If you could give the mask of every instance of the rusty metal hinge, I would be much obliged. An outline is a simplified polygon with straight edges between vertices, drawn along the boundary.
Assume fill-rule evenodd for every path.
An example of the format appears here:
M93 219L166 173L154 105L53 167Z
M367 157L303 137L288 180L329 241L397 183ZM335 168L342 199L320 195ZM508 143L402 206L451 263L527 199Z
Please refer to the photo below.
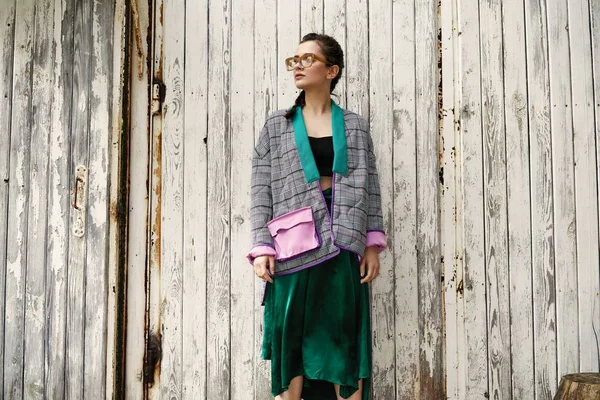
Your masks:
M158 367L160 361L162 357L162 347L161 338L157 333L150 332L148 336L146 352L144 362L144 369L143 378L144 384L151 386L155 383L155 373Z
M73 222L73 234L77 237L83 237L85 231L86 201L87 167L80 165L76 168L75 177L75 186L72 192L72 201L74 221Z
M151 115L155 115L161 112L162 108L162 104L165 98L166 88L163 82L159 78L154 78L153 83L152 90L152 94Z

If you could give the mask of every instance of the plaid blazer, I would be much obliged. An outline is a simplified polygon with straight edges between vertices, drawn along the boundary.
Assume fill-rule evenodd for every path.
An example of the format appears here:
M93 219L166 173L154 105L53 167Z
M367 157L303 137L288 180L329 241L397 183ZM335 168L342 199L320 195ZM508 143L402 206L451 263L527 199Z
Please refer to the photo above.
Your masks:
M300 108L296 109L295 115L288 120L284 115L287 110L278 110L267 117L254 150L252 160L251 191L251 240L253 246L247 257L252 264L254 258L263 255L272 255L276 256L275 275L289 274L318 264L339 254L340 249L348 250L362 257L367 246L377 246L381 252L386 246L381 206L380 187L372 141L367 120L356 113L341 108L332 101L332 120L334 151L332 186L331 215L327 208L320 183L320 177L312 154ZM320 244L318 248L284 261L278 260L271 234L267 226L268 221L306 206L311 206Z

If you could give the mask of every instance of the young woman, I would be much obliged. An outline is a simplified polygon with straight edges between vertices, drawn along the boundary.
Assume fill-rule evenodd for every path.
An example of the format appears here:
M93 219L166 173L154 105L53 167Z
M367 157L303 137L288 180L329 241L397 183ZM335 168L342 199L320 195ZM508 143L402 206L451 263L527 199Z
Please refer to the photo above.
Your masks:
M287 69L293 72L296 87L302 90L292 107L272 113L266 120L253 154L251 192L251 226L253 247L248 255L256 275L265 281L262 359L271 360L272 393L278 400L332 400L341 399L364 400L368 398L371 374L371 346L370 309L367 283L379 275L379 254L386 246L376 162L368 122L362 117L335 104L330 96L341 76L344 67L343 52L338 42L330 36L312 33L304 36L294 56L285 60Z

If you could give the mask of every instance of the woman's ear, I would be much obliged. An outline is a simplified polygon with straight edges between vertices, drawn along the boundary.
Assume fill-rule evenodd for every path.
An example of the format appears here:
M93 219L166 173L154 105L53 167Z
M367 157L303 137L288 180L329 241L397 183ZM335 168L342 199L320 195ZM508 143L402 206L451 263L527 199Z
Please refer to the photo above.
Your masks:
M331 66L328 71L327 76L328 79L333 79L338 75L339 71L339 66L335 65L333 66Z

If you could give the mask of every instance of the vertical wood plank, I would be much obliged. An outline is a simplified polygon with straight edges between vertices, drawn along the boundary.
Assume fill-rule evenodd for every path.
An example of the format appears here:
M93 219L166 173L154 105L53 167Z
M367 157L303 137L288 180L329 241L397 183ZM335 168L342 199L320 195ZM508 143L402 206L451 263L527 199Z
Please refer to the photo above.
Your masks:
M579 304L580 348L580 371L595 371L599 369L600 345L598 334L600 330L600 259L598 215L599 217L597 181L598 168L595 150L596 142L594 120L594 95L593 88L589 8L587 2L568 0L568 7L571 61L571 72L575 182L577 218L576 219Z
M552 215L553 211L551 164L552 156L551 151L548 67L546 12L545 4L537 1L527 1L525 5L527 49L527 64L530 158L532 241L533 295L534 317L534 348L535 398L551 398L550 388L554 388L556 384L556 333L554 260Z
M323 31L324 0L300 0L300 38L307 34L312 32L319 33Z
M164 80L166 87L166 96L163 108L162 157L162 180L161 203L162 217L160 237L162 250L160 271L161 277L160 325L162 329L162 352L160 389L160 398L181 399L182 395L183 353L182 339L183 237L183 216L184 152L183 146L184 128L184 97L185 83L184 79L185 31L185 1L165 1L157 10L157 17L162 20L164 32Z
M443 355L442 351L443 333L442 296L440 261L441 254L439 230L439 203L438 192L439 188L437 95L438 89L437 49L436 40L438 33L434 21L438 21L435 2L418 0L415 4L416 80L417 89L416 106L416 153L417 161L416 178L417 211L416 244L419 289L419 329L420 351L419 358L420 394L423 399L444 397ZM371 55L371 63L376 62ZM378 112L378 108L374 108L374 112Z
M369 1L369 37L375 39L369 42L369 70L370 108L373 112L369 113L370 129L377 158L385 229L389 243L394 241L393 222L393 202L392 193L393 178L391 169L382 167L392 165L393 136L391 135L393 110L391 101L392 95L392 2L388 0ZM371 284L372 294L371 298L373 345L372 395L374 399L394 397L396 392L395 361L395 337L394 282L393 255L388 252L380 254L381 276Z
M507 207L508 219L508 246L510 313L510 351L512 362L512 398L534 398L534 349L532 293L531 244L531 201L528 188L530 187L529 166L529 151L527 105L527 83L526 68L524 4L519 0L505 0L502 9L503 22L504 68L506 139Z
M89 188L87 226L86 277L85 306L85 330L84 345L85 349L84 370L84 392L88 397L93 393L106 393L106 354L107 302L108 290L107 283L108 253L109 161L109 146L111 127L110 112L112 103L110 85L112 79L113 43L113 29L112 22L114 18L115 3L93 0L91 7L89 25L91 30L90 45L91 56L89 81L91 85L89 99L90 127L88 183Z
M461 239L462 247L460 256L463 262L462 281L458 283L463 289L464 325L469 327L465 332L466 348L459 363L463 369L459 372L465 375L464 399L489 397L489 381L487 367L487 320L485 272L485 257L483 195L483 167L481 113L481 75L479 13L478 1L460 1L458 5L460 18L459 35L461 78L459 83L460 103L460 123L457 161L460 165L459 177L461 190L457 195L457 219L462 222Z
M252 245L250 241L250 225L247 219L250 214L249 202L250 196L250 164L254 143L254 80L247 78L255 75L254 64L249 62L254 59L254 2L232 0L231 54L235 55L231 61L230 111L231 115L231 174L230 178L231 198L231 299L231 400L246 400L254 398L254 379L253 368L255 344L253 338L254 321L253 314L254 282L256 278L245 256Z
M49 136L51 125L52 102L47 100L52 99L53 77L53 64L52 53L54 4L49 0L37 2L34 18L34 28L33 49L31 103L32 111L29 174L30 188L27 233L28 237L25 299L24 364L24 395L28 398L43 398L45 381L45 343L39 338L44 337L46 329L45 286L47 207Z
M419 304L417 258L415 243L417 242L416 230L417 224L417 184L415 171L417 170L415 121L416 117L415 100L415 39L414 0L405 0L393 2L393 78L393 117L393 218L392 225L394 234L391 248L395 273L394 287L395 315L395 327L396 399L421 399L419 392ZM362 77L348 74L348 104L358 102L352 86L357 82L363 81ZM357 13L348 3L348 18ZM352 70L360 73L360 63L353 63ZM348 59L357 60L356 55L352 55L349 49ZM348 46L357 39L351 38L349 31ZM355 45L354 51L359 51L363 43ZM353 21L348 20L349 26L357 26Z
M15 21L15 0L5 3L0 9L0 42L2 46L0 52L0 117L4 121L11 121L13 73L14 37ZM7 243L10 176L10 153L11 127L10 123L0 124L0 254L0 271L6 271L7 263ZM5 301L5 295L0 295L0 345L0 382L0 387L4 387L4 353ZM0 272L0 292L5 294L5 274Z
M598 189L600 187L600 103L600 3L594 0L590 1L589 0L591 24L592 45L593 75L594 88L595 120L596 150L597 180ZM598 209L600 214L600 196L598 197ZM599 228L600 226L600 215L599 216Z
M208 57L210 61L208 72L209 81L208 90L208 171L207 226L210 233L207 238L207 262L210 272L207 276L207 295L211 300L211 305L207 310L207 331L212 333L207 337L207 398L229 398L231 377L231 336L230 325L231 321L230 306L231 261L230 202L232 188L229 184L231 171L231 130L230 126L231 110L230 100L231 30L231 0L219 0L211 3L208 28L209 42Z
M84 341L85 327L86 253L86 236L89 232L86 223L83 228L83 237L78 237L73 234L74 227L79 225L78 214L72 205L69 229L69 261L67 271L67 292L66 377L65 376L66 396L70 398L84 398L84 379L85 345ZM92 44L91 39L91 4L83 3L76 3L75 7L73 81L71 124L72 135L70 155L69 185L74 203L75 190L77 183L75 176L78 167L83 166L87 168L89 175L89 156L88 152L89 134L89 123L90 71L91 55L89 50ZM88 200L89 190L89 179L83 197ZM86 201L85 207L89 207Z
M506 399L511 398L510 331L510 316L508 262L506 176L506 162L503 81L502 58L502 33L501 6L499 2L487 0L480 2L481 42L483 121L484 176L485 232L487 279L488 335L489 344L488 349L490 385L490 394L491 398Z
M32 120L31 100L32 92L32 77L34 1L17 2L15 22L14 58L13 77L11 126L9 188L7 243L7 260L6 269L4 351L4 398L22 398L24 365L24 318L27 252L27 220L28 216L30 143Z
M207 235L212 234L207 229L207 187L208 183L207 164L208 82L208 2L204 1L186 2L186 37L194 39L186 42L185 99L185 105L184 168L184 248L183 297L183 382L184 388L183 397L190 399L206 399L207 344L206 313L211 304L206 294L207 273L212 273L212 268L207 266ZM252 58L241 57L241 61L245 67ZM246 80L248 68L244 68ZM252 319L252 308L248 318ZM253 298L250 290L249 299ZM246 335L240 335L246 340Z
M46 398L65 398L66 337L67 301L67 271L70 233L69 228L70 199L69 190L69 160L72 93L73 84L71 71L74 60L73 48L75 7L73 1L54 0L54 66L52 120L50 143L48 210L48 230L46 290L47 327L46 338L46 365L53 365L47 370L45 392Z
M344 60L346 60L346 6L346 0L328 0L323 2L324 11L324 33L331 36L337 40L341 47L344 53ZM333 97L335 100L341 107L346 108L346 81L347 79L346 70L344 69L341 76L334 89L333 93Z
M369 68L365 67L369 65L369 30L368 3L362 0L346 0L346 24L352 28L347 30L345 62L346 66L345 72L347 89L346 102L347 108L367 118L369 115Z
M300 40L300 0L278 0L277 5L277 83L278 103L280 108L286 108L292 106L296 98L300 92L296 87L292 72L286 70L284 59L295 54ZM273 52L273 49L268 50Z
M126 320L127 350L125 370L125 393L132 398L143 398L144 361L146 345L146 291L156 289L147 287L147 269L150 258L148 252L149 207L151 196L149 163L150 159L150 118L149 114L151 74L146 67L142 79L135 73L130 73L130 141L128 158L130 173L129 187L127 266L126 274L127 278L127 316ZM135 35L149 34L154 31L148 26L153 23L148 1L136 1L140 27L139 33L134 29L127 42L130 60L129 71L136 71L140 62L146 65L152 54L146 40L141 41L144 57L139 57L137 51L132 51L136 45Z
M277 19L276 0L255 0L254 43L255 54L254 63L254 121L254 139L255 143L268 115L277 110L277 53L273 50L276 45L276 35ZM262 281L254 278L254 334L253 341L255 346L254 371L254 400L266 400L272 398L271 394L270 362L260 359L263 338L264 308L260 306L264 287Z
M577 257L575 222L576 216L574 178L572 105L571 101L569 31L565 28L568 24L567 0L547 2L548 58L550 93L550 121L552 148L552 178L553 182L555 251L557 346L557 380L565 374L579 371L579 338L578 315L576 311L578 306Z

